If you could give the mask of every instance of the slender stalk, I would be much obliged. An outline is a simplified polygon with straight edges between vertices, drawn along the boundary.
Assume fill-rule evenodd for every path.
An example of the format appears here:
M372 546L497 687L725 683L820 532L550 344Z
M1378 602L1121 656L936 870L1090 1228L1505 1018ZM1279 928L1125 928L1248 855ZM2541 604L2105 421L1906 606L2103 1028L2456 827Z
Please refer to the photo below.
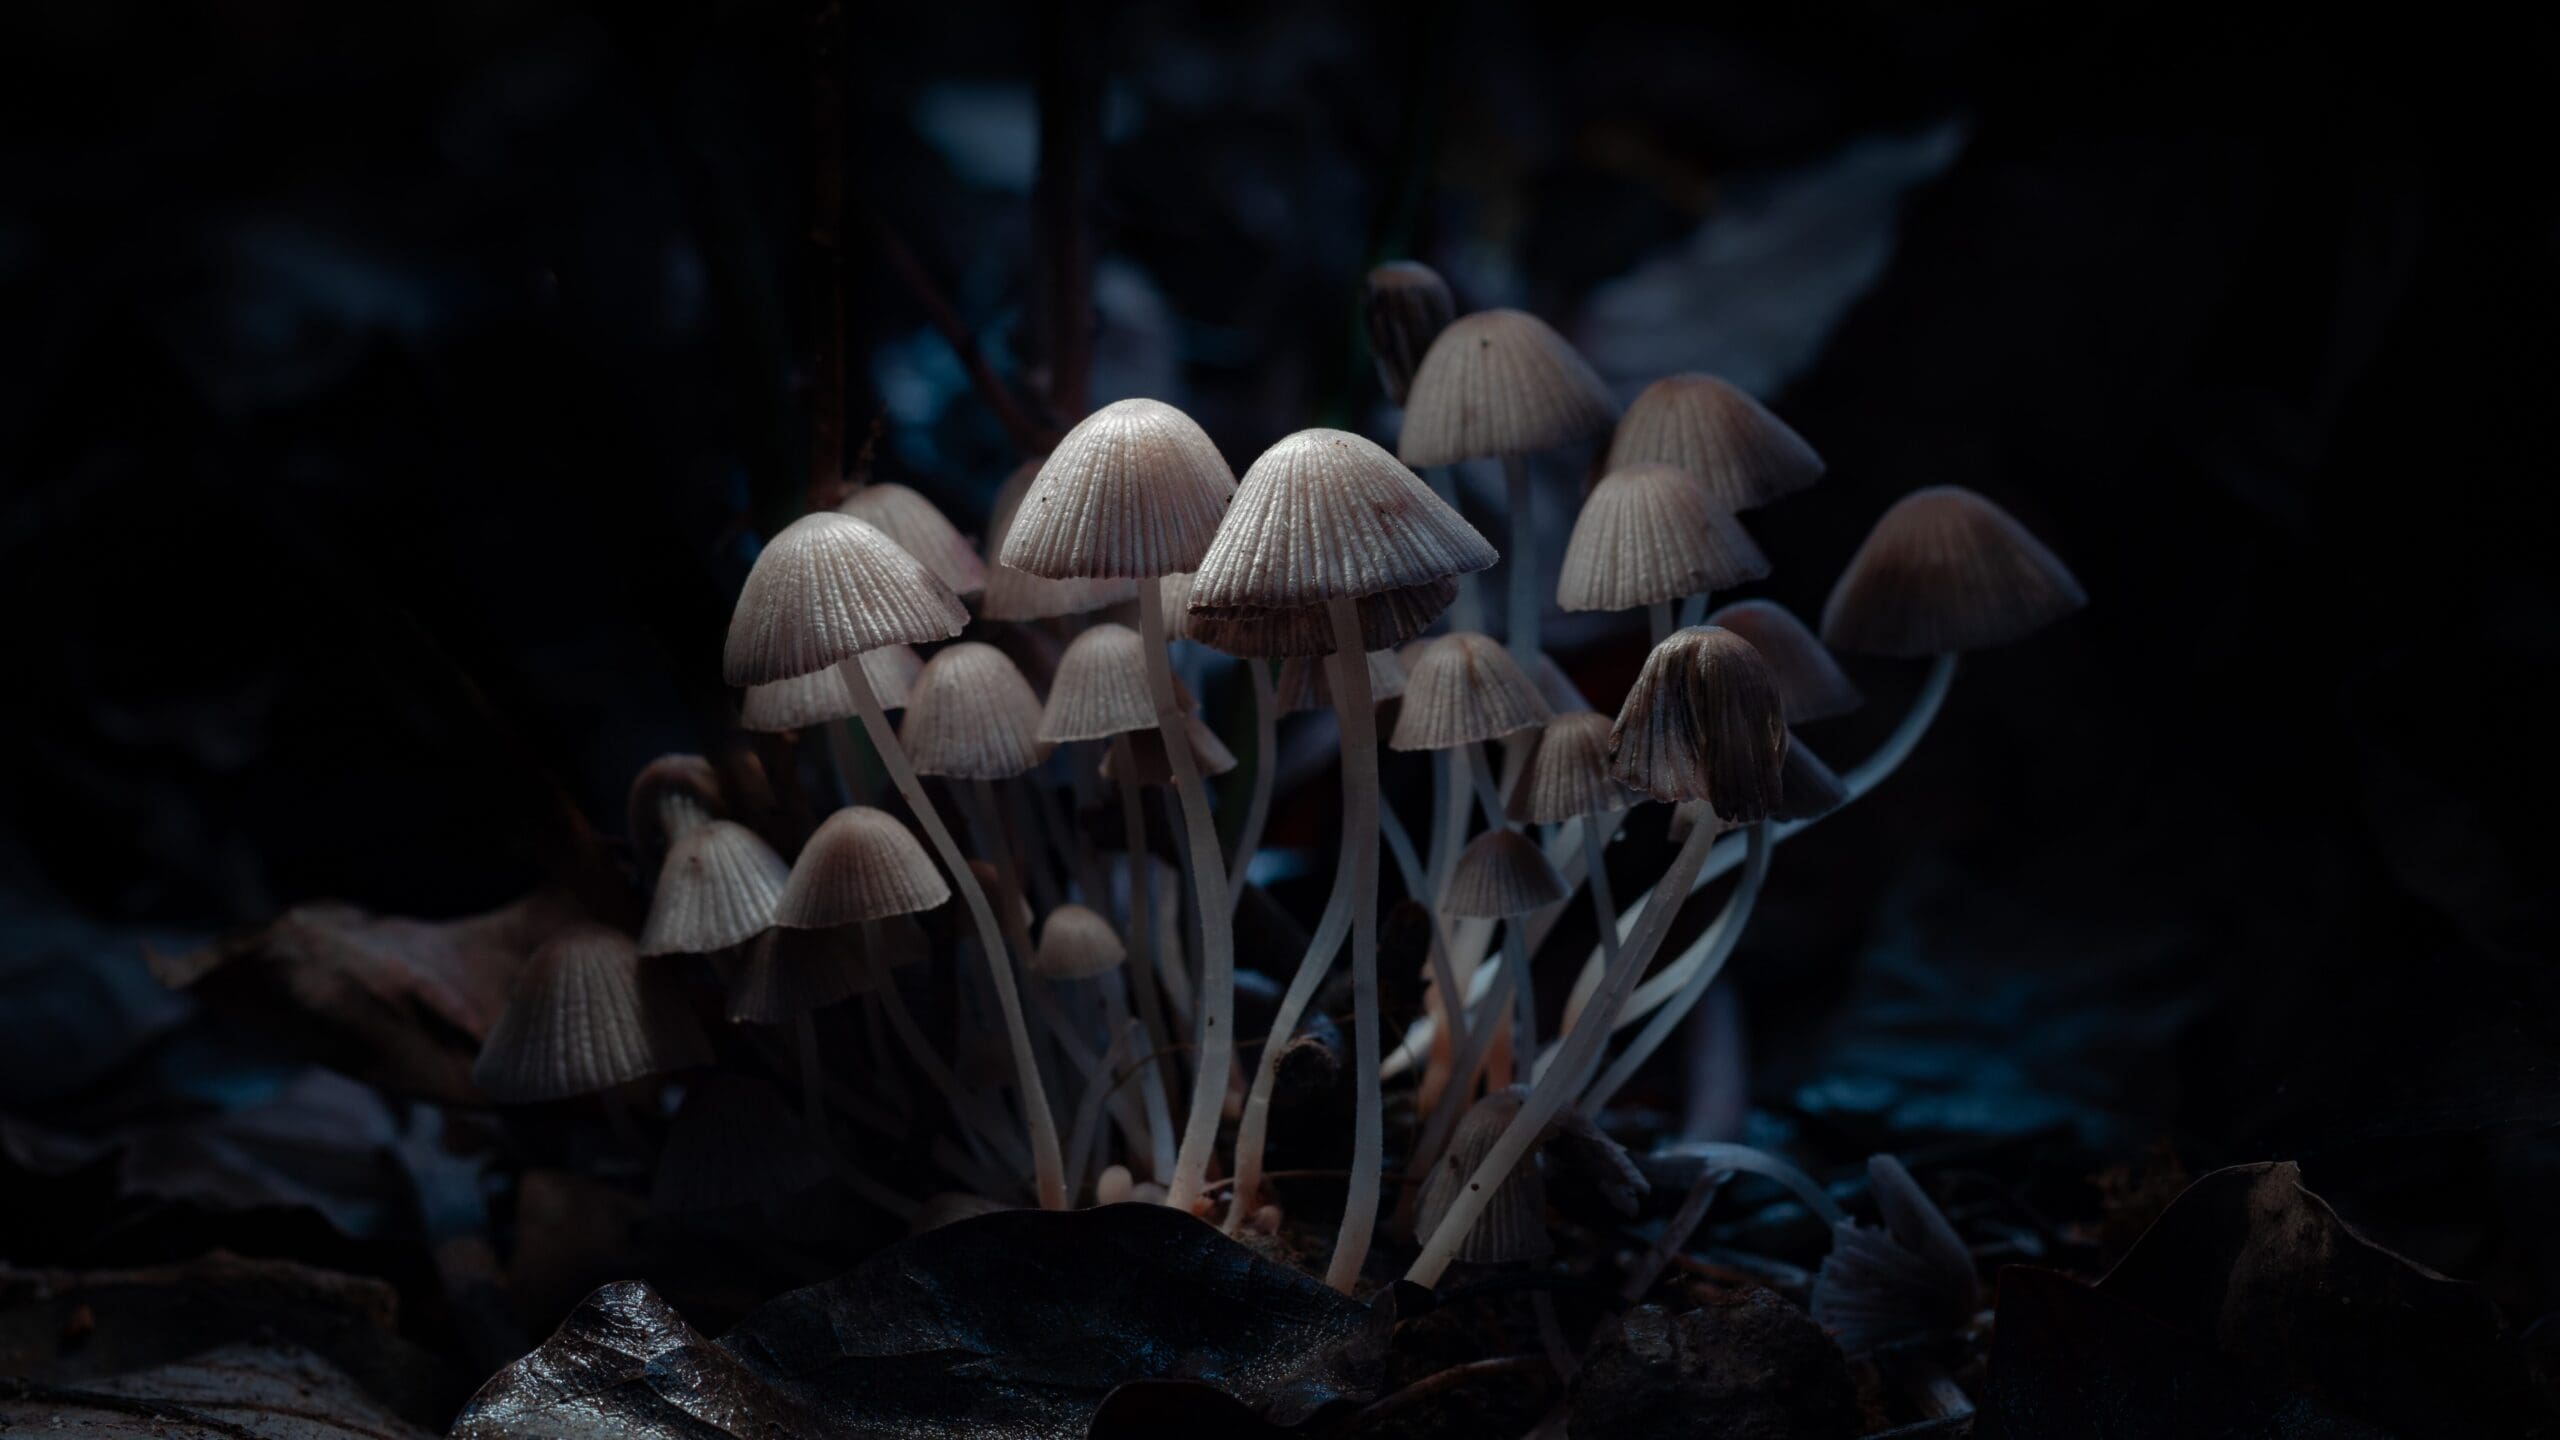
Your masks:
M1617 913L1606 868L1606 847L1615 823L1602 824L1602 815L1581 816L1580 832L1583 851L1585 884L1589 888L1601 943L1608 967L1615 967L1622 951ZM1575 1029L1589 997L1587 992L1578 990L1570 996L1560 1023L1559 1043ZM1538 1062L1535 1074L1543 1075L1556 1056L1553 1047Z
M904 1002L903 995L885 963L876 958L876 951L869 962L874 968L878 994L891 1032L958 1118L988 1140L1007 1163L1019 1166L1029 1162L1029 1153L1006 1127L992 1123L980 1102L961 1087L954 1072L931 1045ZM866 939L872 926L865 922Z
M1342 1224L1326 1274L1327 1284L1348 1294L1360 1276L1374 1235L1380 1203L1384 1145L1380 1066L1381 1021L1377 971L1378 769L1376 722L1355 600L1334 598L1328 605L1335 645L1332 689L1342 737L1345 849L1351 853L1356 1087L1354 1150Z
M1702 591L1684 597L1681 605L1679 621L1680 628L1690 628L1703 623L1708 607L1710 597L1707 592Z
M837 666L855 699L866 730L896 785L971 910L988 973L999 1002L1013 1058L1033 1160L1035 1188L1042 1208L1057 1209L1066 1205L1060 1138L1045 1093L996 914L943 819L927 795L894 729L890 726L858 657L848 657Z
M1281 1051L1289 1043L1331 966L1351 926L1351 850L1346 846L1339 851L1330 895L1299 966L1275 1010L1272 1026L1262 1045L1239 1120L1233 1156L1230 1207L1223 1227L1236 1234L1259 1203L1267 1137L1268 1113Z
M1706 935L1702 961L1670 1002L1659 1007L1636 1037L1582 1097L1581 1108L1596 1115L1659 1046L1711 984L1738 942L1767 876L1770 848L1767 823L1763 822L1750 828L1747 841L1748 858L1741 880ZM1650 930L1668 931L1668 919ZM1601 1034L1605 1028L1595 1024L1590 1033Z
M1512 526L1512 544L1505 557L1508 583L1507 650L1525 671L1533 671L1540 648L1542 601L1538 581L1540 571L1529 468L1525 457L1516 454L1503 456L1507 500Z
M1409 1159L1407 1176L1415 1192L1446 1145L1456 1125L1473 1100L1475 1084L1497 1039L1510 1033L1501 1021L1512 1008L1519 967L1505 965L1497 967L1491 984L1467 1012L1465 1034L1456 1046L1450 1084L1425 1124Z
M1154 916L1152 855L1148 847L1142 792L1135 780L1135 759L1125 735L1111 740L1117 774L1128 868L1128 937L1133 986L1137 994L1138 1011L1149 1037L1145 1063L1161 1077L1173 1045L1163 1012L1164 997L1158 974L1156 951L1157 928ZM1171 1174L1170 1163L1156 1178L1161 1182Z
M1071 1195L1081 1197L1084 1187L1086 1162L1097 1143L1099 1122L1112 1089L1118 1066L1131 1040L1130 1031L1124 1030L1115 1034L1098 1067L1087 1075L1077 1108L1066 1150L1069 1160L1068 1188Z
M1132 1042L1132 1058L1139 1082L1142 1111L1145 1121L1144 1146L1132 1142L1132 1156L1143 1153L1148 1157L1148 1178L1160 1183L1173 1172L1174 1160L1174 1132L1161 1070L1152 1055L1140 1053L1145 1046ZM1099 978L1108 1031L1116 1035L1128 1029L1132 1022L1125 990L1127 977L1116 968Z
M1255 768L1247 813L1230 863L1229 876L1230 907L1241 901L1252 860L1259 848L1266 827L1276 781L1278 708L1276 686L1268 664L1263 659L1249 658L1242 663L1250 676L1255 700L1256 734Z
M1673 601L1658 601L1647 606L1649 626L1650 643L1657 647L1674 632Z

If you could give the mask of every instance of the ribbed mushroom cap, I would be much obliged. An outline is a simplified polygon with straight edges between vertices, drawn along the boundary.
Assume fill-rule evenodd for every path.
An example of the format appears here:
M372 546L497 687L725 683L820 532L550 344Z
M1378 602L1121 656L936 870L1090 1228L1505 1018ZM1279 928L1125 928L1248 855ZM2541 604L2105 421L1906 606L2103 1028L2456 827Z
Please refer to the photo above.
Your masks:
M628 794L628 832L636 848L644 854L655 855L676 838L725 813L726 807L716 770L703 755L667 754L650 761L634 778Z
M1979 1301L1979 1277L1971 1252L1956 1229L1895 1158L1878 1154L1869 1160L1871 1189L1884 1224L1880 1229L1844 1222L1834 1227L1833 1250L1820 1266L1809 1302L1814 1317L1853 1353L1955 1333L1967 1324Z
M928 660L911 693L898 735L918 773L965 779L1003 779L1037 767L1049 749L1038 736L1043 714L1040 699L1014 662L1001 651L981 642L964 641L948 646Z
M1480 457L1532 453L1607 434L1618 419L1618 405L1592 367L1561 335L1539 318L1517 310L1491 309L1461 317L1440 334L1417 371L1407 397L1398 454L1411 465L1434 466Z
M1326 658L1322 656L1301 656L1288 659L1279 673L1276 690L1281 713L1330 709L1333 702ZM1405 670L1393 650L1381 649L1369 652L1367 659L1372 703L1382 703L1402 695L1406 682Z
M1691 373L1668 376L1649 385L1628 407L1615 432L1606 462L1609 469L1644 464L1665 464L1686 473L1700 483L1712 505L1727 512L1754 508L1809 488L1823 475L1826 466L1810 445L1751 396L1715 376Z
M1411 381L1434 340L1448 327L1455 315L1455 300L1445 280L1429 266L1413 261L1393 261L1375 268L1368 273L1363 298L1363 317L1380 380L1392 404L1404 406Z
M1122 964L1126 957L1125 945L1108 920L1086 906L1065 903L1052 910L1042 923L1037 948L1029 969L1043 978L1060 981L1081 980L1104 974Z
M1170 573L1158 579L1160 605L1164 615L1168 639L1198 639L1189 629L1189 604L1195 576L1192 571Z
M1728 823L1743 824L1766 819L1779 804L1787 735L1775 674L1748 642L1729 631L1703 626L1677 631L1652 650L1619 715L1613 738L1613 774L1623 783L1663 801L1704 800Z
M1989 648L2018 640L2084 607L2087 592L2053 552L1992 501L1958 486L1922 489L1901 499L1881 517L1836 583L1823 610L1822 638L1832 649L1846 653L1908 658Z
M823 669L848 656L893 645L935 641L961 632L969 615L949 587L875 526L839 513L818 512L801 517L771 539L758 556L734 609L724 652L724 679L733 686L764 684Z
M653 1204L663 1213L686 1214L778 1200L812 1189L827 1177L831 1168L775 1088L760 1078L719 1073L690 1088L668 1129L653 1189Z
M793 731L855 716L859 712L839 669L832 667L768 684L747 687L741 709L740 728L763 733ZM923 661L911 647L898 645L863 653L858 659L884 711L903 708Z
M1054 742L1090 740L1153 727L1157 718L1146 667L1143 639L1135 629L1114 623L1099 623L1079 633L1060 659L1037 733L1039 740Z
M1614 724L1610 717L1586 710L1557 715L1537 734L1505 807L1514 822L1552 824L1585 815L1627 808L1636 799L1609 773Z
M1127 733L1126 737L1135 772L1133 782L1142 786L1161 787L1173 784L1171 764L1163 746L1161 730L1154 727ZM1225 774L1237 767L1237 758L1212 729L1199 720L1196 713L1186 712L1184 718L1185 730L1200 774L1206 778ZM1122 778L1117 747L1106 753L1098 769L1103 778L1117 782Z
M1704 591L1722 590L1767 576L1769 561L1737 519L1713 507L1689 475L1665 465L1647 465L1611 472L1587 496L1571 533L1559 573L1557 603L1567 611L1623 611Z
M839 512L868 522L885 533L960 596L976 595L986 586L986 567L968 540L930 500L910 488L892 483L877 483L852 492L837 507Z
M727 995L727 1018L734 1023L777 1025L875 988L874 976L850 930L808 930L777 928L763 933L719 967Z
M982 617L991 620L1018 622L1091 612L1134 598L1134 583L1130 580L1082 578L1055 581L991 560L979 608ZM997 493L990 518L987 552L990 557L1000 556L1013 521L1039 473L1040 463L1032 460L1017 468Z
M1398 750L1439 750L1491 739L1542 725L1553 715L1537 688L1499 643L1477 632L1456 632L1433 639L1408 671L1406 688L1390 745Z
M1213 611L1191 610L1182 632L1190 639L1235 656L1277 658L1330 654L1335 646L1329 612L1323 605L1266 609L1235 607ZM1361 597L1355 603L1364 649L1375 651L1400 645L1425 631L1454 600L1458 588L1453 578Z
M1077 424L1047 457L1005 540L1001 561L1016 568L1053 579L1084 577L1147 579L1196 568L1218 529L1236 484L1232 472L1206 433L1179 409L1151 399L1126 399L1104 407Z
M1319 609L1328 602L1426 586L1491 565L1499 556L1490 544L1392 455L1363 437L1336 430L1310 429L1287 436L1264 452L1246 472L1224 525L1197 570L1189 605L1194 614Z
M711 821L677 841L662 865L638 948L641 955L708 954L742 943L771 926L789 871L779 855L752 831L734 821Z
M1544 1223L1545 1196L1540 1156L1535 1148L1513 1167L1459 1245L1454 1260L1483 1264L1539 1259L1552 1252L1552 1242ZM1416 1206L1416 1234L1427 1237L1436 1231L1478 1168L1517 1115L1526 1098L1524 1089L1513 1087L1483 1096L1459 1120L1442 1156L1426 1178Z
M1850 797L1844 782L1802 740L1791 733L1781 771L1779 803L1771 817L1784 820L1811 820L1836 809Z
M565 929L536 949L517 979L506 1006L489 1033L472 1070L475 1084L499 1103L529 1103L591 1093L640 1078L710 1063L709 1043L663 977L643 967L630 939L604 927L582 924Z
M1466 846L1453 868L1443 909L1451 915L1485 918L1504 918L1527 914L1564 899L1567 891L1562 877L1537 844L1519 831L1503 829L1484 832Z
M1851 713L1863 703L1863 696L1812 630L1783 606L1767 599L1750 599L1723 606L1707 617L1707 624L1730 630L1751 643L1776 674L1790 726Z
M835 812L812 834L793 866L774 913L775 924L796 929L824 929L934 908L951 896L946 879L904 825L888 812L864 806L849 806Z

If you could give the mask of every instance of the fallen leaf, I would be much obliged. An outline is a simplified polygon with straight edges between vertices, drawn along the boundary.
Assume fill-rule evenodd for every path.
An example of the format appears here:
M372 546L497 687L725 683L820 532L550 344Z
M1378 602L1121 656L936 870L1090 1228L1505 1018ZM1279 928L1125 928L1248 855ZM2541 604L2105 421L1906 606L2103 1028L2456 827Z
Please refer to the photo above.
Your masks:
M73 1387L28 1380L0 1380L0 1432L51 1437L131 1437L136 1440L417 1440L431 1435L374 1403L351 1379L308 1351L282 1343L237 1343L170 1364Z

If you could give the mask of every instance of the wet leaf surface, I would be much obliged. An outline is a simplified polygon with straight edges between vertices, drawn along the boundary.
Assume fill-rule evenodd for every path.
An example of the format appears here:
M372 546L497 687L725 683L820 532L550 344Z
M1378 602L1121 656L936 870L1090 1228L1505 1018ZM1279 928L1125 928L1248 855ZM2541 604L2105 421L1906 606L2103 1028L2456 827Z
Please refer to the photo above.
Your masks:
M0 1432L49 1437L148 1437L153 1440L426 1440L430 1433L399 1418L372 1401L353 1380L310 1352L285 1344L256 1342L227 1345L185 1360L76 1387L29 1381L0 1380Z

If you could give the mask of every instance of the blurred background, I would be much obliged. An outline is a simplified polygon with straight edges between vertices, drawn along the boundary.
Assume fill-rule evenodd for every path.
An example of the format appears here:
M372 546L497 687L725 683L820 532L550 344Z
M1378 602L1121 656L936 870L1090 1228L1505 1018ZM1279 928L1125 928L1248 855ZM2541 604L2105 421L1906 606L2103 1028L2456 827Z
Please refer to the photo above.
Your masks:
M1912 487L1961 482L2010 507L2078 571L2094 604L2060 629L1969 664L1935 733L1889 787L1783 850L1724 1012L1749 1055L1747 1135L1849 1158L1882 1146L2125 1186L2230 1162L2290 1156L2353 1222L2533 1318L2560 1296L2560 1006L2548 862L2560 633L2546 490L2559 455L2560 203L2524 138L2549 128L2553 26L2089 6L1700 6L1669 22L1580 7L1310 4L1217 15L1136 2L1024 16L994 5L90 3L11 7L0 179L0 573L11 637L0 804L0 1186L56 1196L98 1142L213 1114L239 1123L90 1208L8 1228L0 1259L135 1264L205 1244L334 1247L360 1269L402 1228L360 1163L401 1129L383 1100L266 1052L154 982L144 964L318 898L433 919L493 909L541 881L574 814L618 834L624 785L649 756L717 744L731 717L717 648L757 539L810 503L813 417L841 416L845 462L922 490L971 532L1048 415L1058 315L1091 314L1090 397L1157 396L1192 412L1236 465L1311 423L1394 433L1355 309L1364 270L1406 256L1442 268L1465 307L1527 307L1569 334L1624 397L1667 371L1713 370L1762 395L1830 460L1822 486L1749 519L1778 568L1762 592L1811 615L1872 519ZM1305 920L1319 898L1281 875L1333 825L1329 744L1293 722L1273 887ZM1550 617L1550 647L1605 708L1642 658L1641 617ZM1843 766L1888 728L1917 673L1870 666L1870 711L1807 736ZM1562 461L1539 480L1558 549L1582 476ZM829 275L841 282L842 384L817 365ZM1241 684L1209 671L1211 714L1250 751ZM832 148L843 164L831 253L816 176ZM354 1167L321 1186L288 1158L319 1149ZM1469 509L1506 544L1489 473Z

